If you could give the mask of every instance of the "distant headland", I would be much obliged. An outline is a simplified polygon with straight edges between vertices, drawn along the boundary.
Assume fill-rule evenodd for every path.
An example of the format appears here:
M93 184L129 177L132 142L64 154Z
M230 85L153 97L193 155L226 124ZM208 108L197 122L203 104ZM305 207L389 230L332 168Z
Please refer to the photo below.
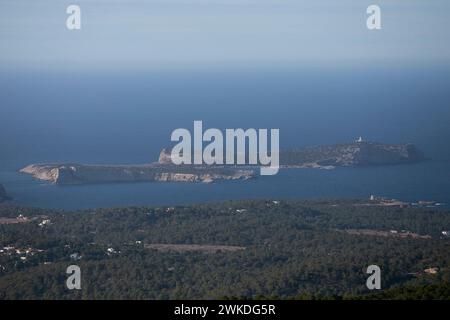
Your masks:
M393 165L419 162L425 160L424 154L416 147L412 144L387 144L365 141L361 137L352 143L319 146L295 150L295 149L282 151L280 156L282 167L306 167L330 169L336 167L370 166Z
M257 166L239 165L172 165L170 149L163 149L160 154L158 162L139 165L107 165L67 164L32 164L19 171L31 175L37 179L61 185L100 183L127 182L163 181L190 182L199 182L208 183L224 180L246 180L255 177ZM403 164L419 162L425 159L424 154L412 144L387 144L365 141L361 138L351 143L321 146L299 149L284 150L280 152L280 158L281 168L308 168L331 169L338 167L374 166Z

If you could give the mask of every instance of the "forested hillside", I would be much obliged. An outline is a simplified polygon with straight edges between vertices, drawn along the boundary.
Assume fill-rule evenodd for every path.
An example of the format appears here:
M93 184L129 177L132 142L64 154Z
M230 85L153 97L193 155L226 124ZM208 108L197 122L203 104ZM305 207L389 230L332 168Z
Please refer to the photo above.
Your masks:
M361 201L295 201L260 200L256 201L238 201L175 207L138 207L90 210L77 212L63 212L17 207L5 204L0 205L0 299L58 298L65 299L185 299L234 297L255 298L259 296L283 298L307 297L324 297L395 298L394 294L404 295L400 288L407 286L445 286L450 279L450 239L441 232L450 229L450 213L423 208L404 208L369 205ZM380 266L382 273L382 290L375 293L366 289L366 268L373 264ZM67 267L72 264L80 265L82 275L82 290L68 290L65 285ZM417 297L427 298L426 294Z

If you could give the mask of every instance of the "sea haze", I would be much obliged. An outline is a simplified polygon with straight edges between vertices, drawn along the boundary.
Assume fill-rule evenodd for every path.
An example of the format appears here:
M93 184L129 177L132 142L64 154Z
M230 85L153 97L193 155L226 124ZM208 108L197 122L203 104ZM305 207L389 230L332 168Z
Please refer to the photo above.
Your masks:
M243 198L281 198L366 197L373 194L412 201L429 200L450 203L450 149L447 144L450 137L450 70L433 69L349 70L343 69L303 69L279 71L224 71L85 74L81 73L1 73L0 78L0 179L17 203L32 206L72 209L77 208L161 204L177 204ZM181 127L191 129L194 120L203 120L204 127L231 128L279 128L281 147L300 147L351 141L360 135L367 139L387 143L415 143L431 160L420 164L371 168L342 168L334 170L285 170L273 177L260 177L252 181L216 183L212 185L181 183L146 183L79 186L53 186L17 173L18 169L31 163L52 162L102 163L119 164L156 161L161 148L169 145L171 131Z

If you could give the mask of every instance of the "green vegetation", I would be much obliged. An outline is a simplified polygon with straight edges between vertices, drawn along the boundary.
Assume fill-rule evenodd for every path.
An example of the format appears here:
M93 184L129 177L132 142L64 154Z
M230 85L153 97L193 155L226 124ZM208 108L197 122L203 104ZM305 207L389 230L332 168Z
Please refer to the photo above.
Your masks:
M449 299L450 263L450 238L442 236L441 231L450 229L450 213L422 208L403 208L366 205L361 201L259 201L234 201L211 204L171 207L137 207L110 209L99 209L77 212L63 212L17 207L5 204L0 205L0 218L27 217L19 223L0 222L0 290L0 299L183 299L238 297L243 298L274 297L282 299L316 299L327 297L346 299L428 299ZM157 250L147 244L189 244L246 247L242 250L216 251ZM366 268L373 263L382 268L382 290L374 293L366 288ZM78 264L82 271L82 290L68 290L65 286L67 265ZM349 233L347 229L386 231L378 235ZM438 268L436 273L423 272L429 268ZM399 236L407 233L430 237Z

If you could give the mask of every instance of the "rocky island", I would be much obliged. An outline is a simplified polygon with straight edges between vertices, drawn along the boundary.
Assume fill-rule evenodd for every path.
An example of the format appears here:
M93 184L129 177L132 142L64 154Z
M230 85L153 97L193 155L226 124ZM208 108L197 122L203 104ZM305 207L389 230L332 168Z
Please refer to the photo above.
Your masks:
M139 165L97 165L75 164L32 164L19 171L31 175L37 179L57 184L77 184L127 182L164 181L189 182L198 182L209 183L222 180L246 180L255 177L256 167L244 165L234 166L228 165L224 166L212 165L174 165L171 160L170 149L163 149L160 154L158 162ZM295 150L285 150L280 152L281 168L313 168L332 169L339 166L371 166L413 163L424 159L423 155L413 144L385 144L373 142L365 142L360 140L353 143L314 147Z

